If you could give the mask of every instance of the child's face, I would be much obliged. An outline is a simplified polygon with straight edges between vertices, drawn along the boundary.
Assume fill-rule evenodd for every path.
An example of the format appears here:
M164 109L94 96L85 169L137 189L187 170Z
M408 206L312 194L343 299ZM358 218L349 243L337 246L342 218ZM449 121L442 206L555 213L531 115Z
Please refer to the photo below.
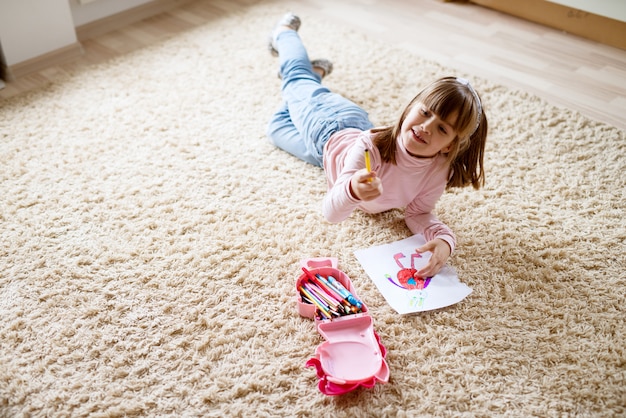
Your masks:
M401 132L403 144L409 153L418 157L432 157L439 153L446 153L450 151L453 142L458 133L453 129L452 124L456 122L457 115L453 114L449 121L445 121L435 114L422 103L418 102L413 105L402 125Z

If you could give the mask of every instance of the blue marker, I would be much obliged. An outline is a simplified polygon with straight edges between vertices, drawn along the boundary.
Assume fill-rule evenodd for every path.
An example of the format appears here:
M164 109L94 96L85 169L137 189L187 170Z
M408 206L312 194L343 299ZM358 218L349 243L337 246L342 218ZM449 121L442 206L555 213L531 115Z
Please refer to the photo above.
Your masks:
M336 279L332 276L329 275L327 280L339 294L347 300L351 304L355 306L359 309L363 308L362 307L362 303L357 299Z

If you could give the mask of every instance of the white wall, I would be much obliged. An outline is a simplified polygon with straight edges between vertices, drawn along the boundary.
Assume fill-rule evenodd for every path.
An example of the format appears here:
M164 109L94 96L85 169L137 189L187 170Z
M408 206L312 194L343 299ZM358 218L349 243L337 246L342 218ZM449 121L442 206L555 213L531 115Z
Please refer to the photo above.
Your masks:
M152 1L154 0L69 0L72 16L73 16L74 26L80 26L103 18L141 5Z
M78 43L75 27L80 26L156 0L0 0L0 60L2 65L8 67Z
M5 65L10 66L67 46L77 43L76 34L68 0L0 0L0 40Z

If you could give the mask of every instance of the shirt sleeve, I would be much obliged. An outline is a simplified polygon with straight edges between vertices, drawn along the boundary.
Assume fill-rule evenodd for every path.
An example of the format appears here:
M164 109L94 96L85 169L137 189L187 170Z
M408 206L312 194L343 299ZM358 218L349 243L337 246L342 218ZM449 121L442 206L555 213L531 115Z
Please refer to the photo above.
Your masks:
M322 213L326 220L333 223L338 223L348 218L351 214L359 205L362 202L351 195L350 190L350 184L353 174L360 169L365 168L364 156L365 144L362 138L358 138L347 152L340 171L334 183L329 183L329 188L327 193L324 198L322 205ZM377 153L371 153L376 155L372 157L372 162L377 157Z
M336 183L327 193L323 201L322 208L322 212L326 220L332 223L338 223L348 218L353 211L357 208L359 201L352 197L349 188L349 181L347 182Z
M456 246L456 237L452 230L433 213L436 203L444 190L433 190L429 193L427 193L415 199L406 207L405 214L405 221L410 230L415 234L423 234L427 242L437 238L441 239L447 242L451 250L451 255L454 251Z

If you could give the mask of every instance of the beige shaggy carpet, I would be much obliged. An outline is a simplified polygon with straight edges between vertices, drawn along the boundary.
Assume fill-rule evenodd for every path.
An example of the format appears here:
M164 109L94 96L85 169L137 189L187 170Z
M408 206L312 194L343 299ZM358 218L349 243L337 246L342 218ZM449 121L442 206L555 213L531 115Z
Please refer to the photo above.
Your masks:
M626 133L547 103L531 95L467 75L482 94L492 124L486 159L487 185L482 191L460 190L445 194L436 211L458 234L459 247L449 263L475 292L461 303L439 311L401 317L385 302L354 256L355 250L409 237L401 209L374 216L357 213L341 224L327 224L319 212L326 185L322 171L273 148L265 137L266 122L280 101L275 59L265 50L265 36L283 10L272 4L250 7L244 14L216 20L153 47L68 75L52 85L0 103L0 417L258 416L365 417L462 416L612 417L626 414L625 312L626 288ZM388 354L391 381L339 397L328 397L318 392L314 370L303 367L322 340L311 321L296 315L294 283L302 257L335 256L366 302ZM336 69L326 83L368 108L375 123L391 123L420 86L452 71L401 50L304 15L301 33L313 56L333 58Z

